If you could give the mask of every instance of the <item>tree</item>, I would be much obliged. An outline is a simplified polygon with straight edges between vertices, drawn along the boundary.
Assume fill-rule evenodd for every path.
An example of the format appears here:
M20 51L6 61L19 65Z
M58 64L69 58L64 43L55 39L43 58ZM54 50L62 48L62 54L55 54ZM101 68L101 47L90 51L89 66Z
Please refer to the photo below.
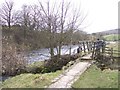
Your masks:
M40 2L39 1L40 5L40 9L39 13L41 17L42 21L43 23L44 21L44 26L43 30L45 30L49 32L49 35L46 36L49 37L48 42L50 46L50 51L51 57L54 56L54 48L56 45L56 48L58 52L59 53L57 53L60 58L61 52L61 48L66 38L66 36L65 32L70 30L71 31L71 35L69 34L67 34L71 36L74 32L78 31L80 26L81 26L87 15L85 16L84 17L82 13L79 8L78 10L77 8L71 9L70 4L72 3L68 2L70 3L65 3L64 0L59 4L54 3L53 6L50 7L50 2L47 2L46 7ZM55 34L57 33L58 35L56 36ZM68 14L72 13L71 14L71 15ZM71 11L72 10L74 11Z
M12 13L14 4L13 1L7 2L5 0L5 2L0 10L0 15L2 19L6 24L7 22L7 24L10 30L11 26L11 25L13 17L11 16L13 16Z
M44 24L40 24L40 20L41 22L39 12L39 7L36 5L32 5L34 6L30 6L31 11L30 15L31 19L31 24L30 29L33 30L38 30L39 29L41 25L42 25Z

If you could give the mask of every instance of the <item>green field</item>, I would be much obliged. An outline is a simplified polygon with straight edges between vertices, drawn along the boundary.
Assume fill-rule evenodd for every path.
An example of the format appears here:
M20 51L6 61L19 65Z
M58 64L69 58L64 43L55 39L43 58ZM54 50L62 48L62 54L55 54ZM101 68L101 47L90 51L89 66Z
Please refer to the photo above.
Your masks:
M78 80L71 86L74 88L118 88L118 71L116 70L107 70L107 69L103 71L102 71L94 65L92 65L86 72L82 74Z
M117 57L120 56L120 49L119 51L120 42L113 42L115 43L111 43L106 46L112 48L113 48L113 56Z
M58 77L62 72L63 71L58 71L56 72L51 73L39 74L32 74L30 73L26 74L28 73L24 74L18 75L12 78L5 80L2 84L2 88L44 88L46 86L50 85L52 80L56 77Z
M115 41L120 40L120 34L109 34L111 35L107 35L103 36L104 39L108 41Z

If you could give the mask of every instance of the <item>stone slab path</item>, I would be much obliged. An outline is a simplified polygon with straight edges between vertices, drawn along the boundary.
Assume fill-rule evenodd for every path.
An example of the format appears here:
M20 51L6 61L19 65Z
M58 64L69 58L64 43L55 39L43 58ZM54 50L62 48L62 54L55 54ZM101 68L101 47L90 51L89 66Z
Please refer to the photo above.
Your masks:
M89 54L82 57L81 56L81 60L92 60L92 56L91 58L92 54L92 53Z
M58 80L49 86L48 88L71 88L71 86L79 77L91 64L93 62L79 62L76 64L71 68L69 69L71 70L69 70Z

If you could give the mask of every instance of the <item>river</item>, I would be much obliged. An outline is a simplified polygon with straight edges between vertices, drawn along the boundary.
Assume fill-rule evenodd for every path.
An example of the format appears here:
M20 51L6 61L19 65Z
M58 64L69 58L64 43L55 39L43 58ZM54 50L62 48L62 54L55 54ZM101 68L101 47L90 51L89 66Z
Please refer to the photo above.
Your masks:
M25 54L25 58L29 61L29 63L37 62L35 61L42 61L46 60L50 58L50 55L49 50L50 52L49 48L43 48L45 49L34 50L30 52L26 55ZM67 45L69 46L65 45L63 47L62 45L61 54L61 55L68 54L70 53L70 46L71 48L71 52L72 55L77 53L77 49L79 45ZM54 53L56 56L57 52L57 51L54 47L54 52L56 53Z

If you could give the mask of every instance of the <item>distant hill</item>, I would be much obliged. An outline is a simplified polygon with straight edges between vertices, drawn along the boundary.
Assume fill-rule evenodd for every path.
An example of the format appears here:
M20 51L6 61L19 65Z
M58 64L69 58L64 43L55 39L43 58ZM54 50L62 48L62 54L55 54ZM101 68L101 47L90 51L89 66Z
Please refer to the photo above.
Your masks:
M118 41L119 40L120 42L120 34L111 34L109 35L105 35L103 36L104 40L111 41Z
M120 34L120 29L114 29L112 30L108 30L100 32L94 33L96 34L105 35L116 34Z

